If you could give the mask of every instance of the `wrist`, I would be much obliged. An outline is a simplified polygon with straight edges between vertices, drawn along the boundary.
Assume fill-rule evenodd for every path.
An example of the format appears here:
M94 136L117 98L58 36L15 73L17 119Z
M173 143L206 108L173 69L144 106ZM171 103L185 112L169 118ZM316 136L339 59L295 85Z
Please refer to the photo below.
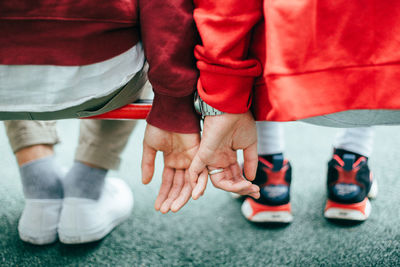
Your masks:
M203 119L207 116L214 116L221 115L225 114L225 113L209 105L205 102L201 98L197 92L195 92L194 97L194 106L197 113L202 116L202 120Z
M164 130L181 133L198 133L200 130L199 116L195 111L193 105L193 95L186 96L182 97L174 97L155 93L153 104L152 108L146 120L150 124Z

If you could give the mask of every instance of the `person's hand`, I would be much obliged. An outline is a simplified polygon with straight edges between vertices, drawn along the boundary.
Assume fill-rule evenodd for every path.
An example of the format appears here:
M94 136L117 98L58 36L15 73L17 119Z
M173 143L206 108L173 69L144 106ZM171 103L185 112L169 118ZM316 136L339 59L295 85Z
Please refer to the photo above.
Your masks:
M210 179L214 186L222 190L238 193L242 195L249 195L255 198L259 198L259 187L249 182L255 179L258 161L257 150L257 135L255 122L250 112L242 114L226 114L214 116L206 116L204 123L203 133L199 149L196 154L189 169L191 182L193 189L192 195L193 199L199 198L204 192L207 182L207 177L210 171ZM244 164L244 173L247 179L243 177L241 168L237 161L237 155L236 151L243 148Z
M141 166L142 170L142 181L145 185L151 182L154 172L154 164L157 151L162 151L164 158L164 168L162 176L162 182L158 196L155 203L155 209L167 214L169 210L176 212L186 204L191 197L192 189L190 182L188 170L192 160L198 149L200 141L200 134L182 134L163 130L149 124L146 127L143 143L143 147L142 162Z

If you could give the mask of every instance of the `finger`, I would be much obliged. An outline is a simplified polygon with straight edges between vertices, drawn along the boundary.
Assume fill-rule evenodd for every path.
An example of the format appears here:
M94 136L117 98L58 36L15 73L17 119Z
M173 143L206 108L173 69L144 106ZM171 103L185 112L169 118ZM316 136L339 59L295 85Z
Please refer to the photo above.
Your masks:
M247 180L252 181L254 180L256 175L258 163L257 144L255 143L243 150L244 166L244 173Z
M242 177L233 176L233 174L231 168L229 167L224 170L224 172L212 175L210 175L210 179L215 187L225 191L238 193L240 194L248 191L252 183L246 180Z
M194 188L195 188L200 174L206 169L206 166L204 162L202 161L198 155L198 153L197 152L195 156L193 159L191 164L189 168L189 172L191 187Z
M189 173L187 170L185 173L185 183L177 199L173 202L171 206L171 210L172 212L176 212L180 210L189 200L191 196L192 190L189 179Z
M260 190L258 186L256 185L250 185L252 186L248 186L241 190L235 193L237 193L241 195L251 195L259 193L259 189Z
M144 184L148 184L152 179L154 172L154 164L157 151L152 148L145 143L143 143L143 150L141 166L142 174L142 183Z
M233 176L233 180L241 181L242 180L246 180L244 176L243 175L242 168L240 167L238 162L237 162L229 166Z
M221 184L223 186L230 191L233 192L243 195L248 193L249 192L254 192L257 190L254 188L252 188L252 186L251 182L242 180L244 181L235 182L231 183L232 182L229 182Z
M184 183L184 171L182 170L176 170L175 173L173 180L173 183L167 198L163 203L160 209L161 213L166 213L169 211L172 204L175 199L177 199L183 187Z
M209 175L211 181L214 186L215 187L219 189L226 190L225 188L229 185L225 184L226 183L232 183L232 174L229 168L225 168L223 172L218 173ZM222 188L221 186L222 184Z
M232 172L233 176L231 181L233 185L234 184L237 183L242 183L240 182L245 181L250 182L244 177L242 169L238 164L232 164L230 168ZM242 192L240 192L240 194L244 195L248 194L250 188L248 187ZM249 185L248 183L245 184Z
M238 193L239 194L244 195L255 192L259 191L258 186L254 185L250 182L243 179L239 181L233 181L231 176L228 180L225 176L223 179L214 179L211 175L211 181L213 182L214 186L223 190L230 192Z
M155 208L157 211L160 210L161 206L165 200L167 198L172 186L173 178L175 173L174 169L169 168L165 167L163 171L162 178L162 183L160 187L159 193L156 199L155 204Z
M255 192L257 193L252 193L248 195L256 199L260 198L260 192Z
M191 196L192 189L189 183L183 187L181 192L178 198L171 204L171 208L170 208L172 212L176 212L180 210L189 200Z
M208 172L206 168L199 176L197 183L194 189L193 188L192 197L195 201L196 200L202 195L203 195L207 185L208 179Z

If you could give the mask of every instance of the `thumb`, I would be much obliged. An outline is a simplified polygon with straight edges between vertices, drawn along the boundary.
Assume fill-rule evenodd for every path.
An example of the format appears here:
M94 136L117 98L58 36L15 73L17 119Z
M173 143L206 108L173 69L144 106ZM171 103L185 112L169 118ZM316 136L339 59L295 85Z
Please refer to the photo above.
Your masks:
M197 152L195 156L193 159L191 164L189 168L189 172L190 182L192 188L195 188L196 185L200 174L201 174L206 167L205 163L201 160Z
M256 142L243 150L244 166L244 173L247 180L252 181L254 180L256 175L258 163L257 144Z
M157 151L151 147L149 146L144 142L143 145L143 149L141 166L142 176L142 182L143 184L147 184L151 182L154 172L154 164Z

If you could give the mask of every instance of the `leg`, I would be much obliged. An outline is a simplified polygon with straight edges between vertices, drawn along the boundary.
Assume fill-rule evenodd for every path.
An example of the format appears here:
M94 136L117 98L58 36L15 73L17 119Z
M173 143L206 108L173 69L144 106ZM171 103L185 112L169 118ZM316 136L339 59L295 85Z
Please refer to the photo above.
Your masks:
M373 136L374 132L372 127L361 127L359 128L352 128L342 129L338 134L335 141L334 145L335 149L340 149L348 151L368 158L371 155L373 146Z
M282 123L274 122L256 122L257 127L258 141L258 155L265 155L282 154L284 151L284 131Z
M5 121L6 130L10 144L16 156L19 167L28 162L53 155L53 145L59 142L54 121Z
M120 155L125 147L136 123L136 121L130 120L131 121L123 120L84 120L81 122L80 131L79 143L74 160L82 162L104 169L118 169L120 162Z
M117 225L130 214L133 204L132 195L128 186L121 179L105 179L108 169L117 169L120 162L120 155L126 144L136 122L130 121L88 120L81 121L79 144L76 153L75 162L63 181L64 189L64 203L60 221L59 232L60 242L73 244L90 242L98 240L102 238L106 235ZM79 220L73 220L70 218L79 218Z
M326 205L324 214L326 218L365 221L368 217L371 210L371 206L368 197L375 197L377 193L377 185L368 166L368 157L371 155L373 142L373 129L369 127L361 128L350 128L342 130L337 136L335 146L333 158L328 165L328 177L327 181L328 193L328 200Z
M136 122L134 121L100 120L81 120L80 131L79 144L76 152L74 165L68 173L64 181L64 187L65 197L80 197L93 199L97 200L100 196L102 191L106 174L109 169L118 169L120 162L120 155L125 147Z
M260 186L260 199L254 199L248 196L242 205L242 214L249 220L255 222L276 222L287 223L293 220L290 205L290 197L291 167L289 161L283 158L284 144L284 135L282 123L272 122L257 122L258 142L258 149L259 159L256 177L254 183Z
M10 144L16 156L19 167L25 200L25 207L19 222L18 228L21 239L27 242L40 245L54 242L57 237L57 227L63 194L61 180L62 175L59 167L54 160L53 153L53 145L57 143L58 139L55 126L55 122L25 121L6 121L5 125Z

